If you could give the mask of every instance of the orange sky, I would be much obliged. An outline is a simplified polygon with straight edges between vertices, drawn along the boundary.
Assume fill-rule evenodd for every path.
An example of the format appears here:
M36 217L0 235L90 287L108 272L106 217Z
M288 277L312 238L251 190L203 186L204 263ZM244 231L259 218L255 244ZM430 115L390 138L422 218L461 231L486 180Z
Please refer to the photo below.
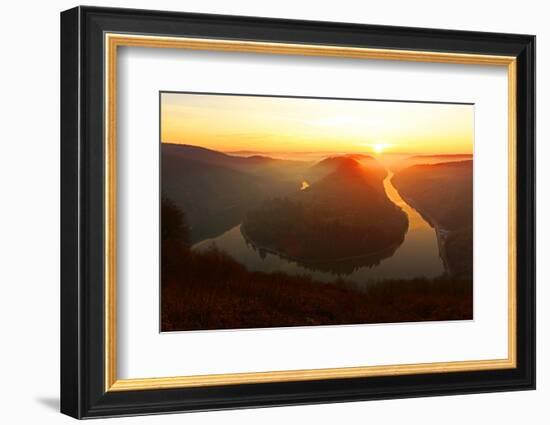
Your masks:
M245 150L266 153L289 152L322 152L446 154L460 153L467 154L473 152L474 107L470 105L315 99L161 93L161 134L162 142L190 144L225 152Z

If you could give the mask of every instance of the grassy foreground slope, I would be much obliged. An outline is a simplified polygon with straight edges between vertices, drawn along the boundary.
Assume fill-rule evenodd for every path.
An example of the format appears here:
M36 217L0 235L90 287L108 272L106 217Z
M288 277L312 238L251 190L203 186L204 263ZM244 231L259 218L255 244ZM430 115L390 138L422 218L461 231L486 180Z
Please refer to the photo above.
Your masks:
M363 292L354 289L341 280L328 284L315 281L307 277L291 276L281 273L269 273L251 272L223 252L215 249L205 252L196 252L189 249L189 230L185 223L185 216L172 202L165 198L162 203L161 280L162 284L161 307L161 327L163 331L169 331L323 325L472 319L472 280L453 279L386 281Z

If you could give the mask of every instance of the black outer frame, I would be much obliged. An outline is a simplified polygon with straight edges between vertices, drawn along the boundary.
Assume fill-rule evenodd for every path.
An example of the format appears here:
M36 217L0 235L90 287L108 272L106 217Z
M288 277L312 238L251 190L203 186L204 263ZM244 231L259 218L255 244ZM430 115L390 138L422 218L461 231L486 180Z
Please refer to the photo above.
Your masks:
M317 403L535 389L535 36L382 26L124 9L78 7L61 13L61 412L77 418L83 418ZM104 171L104 51L103 32L113 32L345 46L516 56L517 62L517 369L309 381L117 392L104 392Z

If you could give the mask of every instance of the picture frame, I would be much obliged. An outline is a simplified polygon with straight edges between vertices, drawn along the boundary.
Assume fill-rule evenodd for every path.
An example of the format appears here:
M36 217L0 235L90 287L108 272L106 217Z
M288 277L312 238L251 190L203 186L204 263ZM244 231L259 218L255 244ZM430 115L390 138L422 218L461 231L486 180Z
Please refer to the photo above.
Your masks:
M427 29L124 9L81 7L61 12L61 412L76 418L84 418L306 404L535 389L535 36L526 35ZM121 359L116 355L120 333L117 323L120 295L117 291L117 208L121 187L117 185L117 165L121 159L117 150L117 122L123 115L117 102L117 88L123 84L117 55L121 47L270 55L275 56L390 61L400 64L415 63L495 66L505 70L507 81L508 180L500 182L508 197L507 209L494 214L506 217L508 229L507 263L508 282L500 283L506 287L507 319L505 324L508 356L497 359L476 359L355 366L238 372L159 377L121 378L117 372ZM487 253L475 253L484 262ZM151 282L151 287L158 288L158 282Z

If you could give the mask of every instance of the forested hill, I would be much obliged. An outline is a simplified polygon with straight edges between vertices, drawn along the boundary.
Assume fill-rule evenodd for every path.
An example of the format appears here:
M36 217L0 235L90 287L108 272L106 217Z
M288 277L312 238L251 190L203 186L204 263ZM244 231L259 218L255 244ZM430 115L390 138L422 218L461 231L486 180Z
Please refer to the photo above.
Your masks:
M340 168L343 170L347 169L352 170L360 166L364 177L370 181L375 188L382 189L382 180L386 177L387 173L386 169L375 159L369 155L351 154L350 155L334 156L326 158L311 167L306 173L306 177L312 181L316 181L333 173Z
M310 168L310 163L295 161L279 160L263 156L239 157L196 146L162 143L161 148L161 188L163 195L169 197L187 217L191 235L191 242L195 243L207 238L219 235L240 223L246 211L255 207L264 199L297 190L300 186L302 170Z
M473 262L473 161L458 161L427 165L415 165L395 174L392 179L393 184L405 200L415 208L435 227L441 231L440 236L443 240L444 255L447 260L452 274L461 276L472 275Z
M402 243L408 224L406 214L388 199L383 188L380 175L351 158L340 159L334 171L312 184L306 189L285 197L274 198L264 202L260 207L248 213L242 227L246 237L254 244L304 262L317 262L365 256L390 250ZM381 260L375 254L371 259L374 264Z

